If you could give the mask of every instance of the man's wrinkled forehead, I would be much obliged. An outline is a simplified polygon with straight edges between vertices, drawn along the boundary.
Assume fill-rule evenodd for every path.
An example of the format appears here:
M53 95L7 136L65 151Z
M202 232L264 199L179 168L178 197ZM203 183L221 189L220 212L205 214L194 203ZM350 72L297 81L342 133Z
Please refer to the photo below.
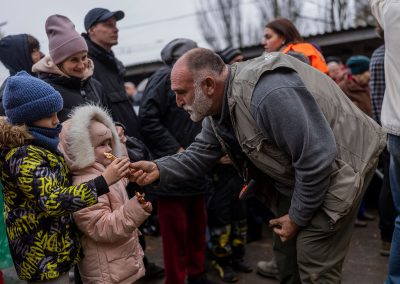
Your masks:
M177 61L174 66L171 72L171 87L175 92L175 89L187 83L193 82L194 81L193 77L193 73L189 70L187 64L186 65L184 61Z

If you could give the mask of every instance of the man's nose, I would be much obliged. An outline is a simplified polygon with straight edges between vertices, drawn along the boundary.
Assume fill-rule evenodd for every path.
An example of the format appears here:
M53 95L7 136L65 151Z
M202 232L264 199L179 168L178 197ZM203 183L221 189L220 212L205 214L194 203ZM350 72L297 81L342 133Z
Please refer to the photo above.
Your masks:
M176 97L176 103L178 107L182 108L184 104L184 102L182 98L180 98L177 94Z

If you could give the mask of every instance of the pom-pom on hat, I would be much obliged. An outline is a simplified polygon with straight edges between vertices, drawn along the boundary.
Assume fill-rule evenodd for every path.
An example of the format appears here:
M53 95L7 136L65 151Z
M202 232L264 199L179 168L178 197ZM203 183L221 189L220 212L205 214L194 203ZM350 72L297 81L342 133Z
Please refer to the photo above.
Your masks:
M357 56L352 56L347 60L346 65L351 71L352 74L357 75L369 70L370 61L368 57L361 55L355 55Z
M49 44L49 50L50 56L56 65L57 64L61 63L66 59L71 56L79 52L86 51L87 53L88 49L85 39L75 30L74 24L66 17L61 15L53 15L48 17L45 24L45 27L48 38Z
M7 117L11 124L17 125L24 124L29 124L43 118L48 117L54 113L63 109L63 100L59 92L45 82L37 78L30 75L24 71L20 71L14 76L9 77L7 80L3 95L3 106Z

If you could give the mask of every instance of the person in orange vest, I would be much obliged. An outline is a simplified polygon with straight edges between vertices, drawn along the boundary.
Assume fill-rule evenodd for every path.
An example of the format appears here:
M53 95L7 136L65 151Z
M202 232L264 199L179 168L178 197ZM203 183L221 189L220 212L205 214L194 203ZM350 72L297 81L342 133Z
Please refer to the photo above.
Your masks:
M265 27L263 44L266 52L272 52L277 51L282 52L287 54L289 51L300 53L307 57L310 61L310 65L314 67L324 73L328 73L328 68L324 58L320 51L312 44L305 42L297 29L291 21L285 18L278 18L268 23Z

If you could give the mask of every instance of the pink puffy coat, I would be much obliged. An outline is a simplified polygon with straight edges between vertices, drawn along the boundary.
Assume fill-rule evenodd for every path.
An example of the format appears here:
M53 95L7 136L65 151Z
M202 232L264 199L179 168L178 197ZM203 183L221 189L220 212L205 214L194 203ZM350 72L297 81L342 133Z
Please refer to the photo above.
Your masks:
M127 283L131 284L144 275L143 252L138 240L138 236L139 232L137 227L148 217L149 213L145 212L140 205L135 197L129 200L126 191L127 179L123 179L110 187L110 192L99 197L97 204L74 213L73 216L78 227L84 234L81 239L84 255L82 261L78 265L83 282L96 284L107 283ZM77 176L73 177L73 183L76 184L92 179L100 174L102 165L96 163L92 167L84 170Z
M138 240L139 232L138 228L149 215L137 201L136 197L129 199L126 192L128 180L125 178L110 186L110 192L99 197L97 204L74 213L73 217L77 226L83 234L81 240L84 257L78 265L82 279L85 284L99 284L122 283L131 284L144 275L143 252ZM94 150L91 144L88 129L92 119L97 119L113 131L113 154L119 156L122 151L114 125L106 112L95 106L86 106L82 108L77 108L70 119L63 124L63 130L60 135L60 143L59 148L64 154L65 159L70 168L73 175L73 183L76 184L93 179L104 171L105 167L95 161Z

